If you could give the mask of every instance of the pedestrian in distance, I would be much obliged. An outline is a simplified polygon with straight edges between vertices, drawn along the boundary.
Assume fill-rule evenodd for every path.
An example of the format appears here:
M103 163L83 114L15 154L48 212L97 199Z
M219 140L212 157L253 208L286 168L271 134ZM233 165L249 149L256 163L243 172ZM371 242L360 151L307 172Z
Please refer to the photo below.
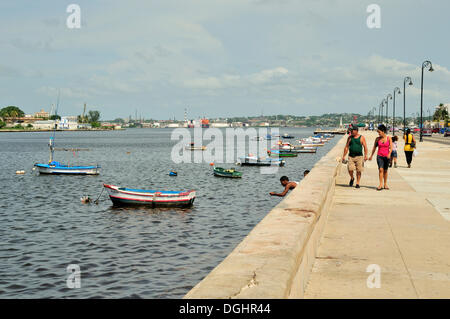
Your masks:
M405 155L408 166L408 168L411 168L412 159L414 151L416 147L416 141L413 135L412 133L411 135L411 131L408 127L404 136L405 145L404 148Z
M369 159L371 162L376 149L378 148L377 158L377 162L379 171L379 185L377 189L379 192L383 189L390 190L387 184L389 164L393 145L391 137L387 135L387 129L385 125L382 124L378 126L377 132L380 135L376 138L371 155Z
M351 135L348 137L347 141L342 158L342 162L345 162L345 157L349 152L348 161L348 170L350 178L349 186L353 186L354 182L354 172L356 169L356 184L355 188L360 188L360 182L362 174L365 160L367 162L368 151L365 137L359 134L357 126L353 126L351 131ZM364 149L364 155L363 152L363 147Z

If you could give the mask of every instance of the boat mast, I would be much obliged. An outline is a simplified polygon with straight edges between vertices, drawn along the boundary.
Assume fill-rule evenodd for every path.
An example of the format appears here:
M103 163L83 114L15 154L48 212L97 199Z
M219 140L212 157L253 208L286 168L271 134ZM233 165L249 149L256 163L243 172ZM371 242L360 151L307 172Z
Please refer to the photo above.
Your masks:
M54 128L53 135L54 136L50 137L49 144L50 154L49 161L49 165L52 161L53 163L54 149L54 141L56 132L57 122L57 116L56 116L58 112L60 97L60 90L58 90L58 95L55 113L54 124Z

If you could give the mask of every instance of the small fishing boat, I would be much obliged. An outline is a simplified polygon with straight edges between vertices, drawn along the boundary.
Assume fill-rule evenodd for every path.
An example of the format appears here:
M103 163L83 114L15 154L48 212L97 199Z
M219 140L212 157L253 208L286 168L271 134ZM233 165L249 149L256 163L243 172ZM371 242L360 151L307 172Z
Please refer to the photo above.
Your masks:
M39 163L34 163L34 169L38 170L39 174L53 174L76 175L99 175L101 166L97 165L90 165L86 166L76 165L64 165L57 161L54 161L54 151L69 151L74 152L87 150L88 149L68 148L55 148L55 139L57 123L55 118L53 134L50 138L48 146L50 151L50 156L49 160L47 164ZM59 91L56 109L55 114L56 115L58 110L59 104Z
M48 164L38 163L34 164L34 167L38 170L39 174L69 175L96 175L100 174L101 167L98 165L80 166L82 165L65 165L53 160L55 150L70 151L74 152L82 150L86 150L84 149L56 148L54 146L54 137L50 137L49 145L50 151L50 158Z
M125 188L107 184L103 184L104 188L108 191L109 196L114 205L120 206L121 205L145 205L153 208L160 207L188 207L192 205L196 197L196 193L194 190L184 191L169 191L149 190Z
M64 165L56 161L52 161L48 164L34 164L40 174L45 174L76 175L99 175L101 167L99 165L91 166L76 166Z
M315 153L317 152L317 148L313 147L309 147L307 148L303 148L295 149L294 152L299 153Z
M265 158L253 156L244 156L246 157L241 157L239 158L241 167L242 166L283 166L285 165L285 161L278 158Z
M214 167L214 168L213 172L215 176L221 177L234 178L241 178L242 176L242 172L239 172L234 169L235 168L227 169L226 169L218 167Z
M207 147L205 146L195 146L194 143L191 143L184 148L187 150L199 150L203 151L207 149Z
M281 137L284 139L292 139L295 137L293 136L292 136L286 133L287 134L283 134Z
M286 151L272 150L270 151L268 151L269 156L274 157L296 157L298 156L297 152Z

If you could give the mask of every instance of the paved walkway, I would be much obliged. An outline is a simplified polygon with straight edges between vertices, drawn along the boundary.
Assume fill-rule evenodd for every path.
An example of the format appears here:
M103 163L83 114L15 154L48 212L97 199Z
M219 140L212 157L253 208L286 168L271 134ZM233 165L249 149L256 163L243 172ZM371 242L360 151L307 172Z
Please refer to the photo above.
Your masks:
M450 146L426 141L418 144L419 156L413 158L412 169L407 168L403 151L399 152L399 167L390 169L388 183L390 190L375 191L378 184L377 168L375 155L371 162L367 162L360 189L348 187L349 177L345 166L341 169L337 182L333 205L321 240L313 269L306 289L305 298L450 298ZM381 270L381 288L367 288L367 277L372 274L365 271L370 264L378 264ZM370 151L377 133L367 132L366 136ZM403 141L399 141L399 149L403 149Z

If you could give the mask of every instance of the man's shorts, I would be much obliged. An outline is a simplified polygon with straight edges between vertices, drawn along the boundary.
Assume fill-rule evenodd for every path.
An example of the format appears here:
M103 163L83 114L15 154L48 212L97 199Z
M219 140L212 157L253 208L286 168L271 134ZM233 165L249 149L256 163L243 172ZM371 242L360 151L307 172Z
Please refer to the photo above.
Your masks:
M357 172L361 172L363 171L364 163L364 157L362 156L350 157L349 155L348 160L348 169L349 171L353 171L356 170Z

